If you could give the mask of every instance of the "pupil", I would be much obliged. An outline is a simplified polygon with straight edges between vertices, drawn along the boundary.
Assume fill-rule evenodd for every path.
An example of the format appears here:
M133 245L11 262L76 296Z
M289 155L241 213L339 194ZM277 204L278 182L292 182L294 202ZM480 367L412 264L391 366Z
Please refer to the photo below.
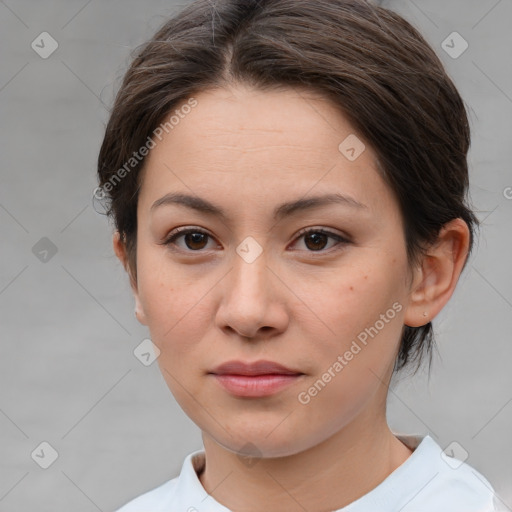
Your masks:
M194 249L203 248L201 247L195 247L194 244L199 243L197 244L201 245L202 238L206 238L206 234L199 233L195 232L197 233L187 233L185 236L186 244L190 249Z
M322 241L325 242L326 235L322 234L315 233L308 235L305 240L313 240L313 244L318 244L319 242L322 247L313 247L316 249L322 249L325 245L325 243L322 244Z

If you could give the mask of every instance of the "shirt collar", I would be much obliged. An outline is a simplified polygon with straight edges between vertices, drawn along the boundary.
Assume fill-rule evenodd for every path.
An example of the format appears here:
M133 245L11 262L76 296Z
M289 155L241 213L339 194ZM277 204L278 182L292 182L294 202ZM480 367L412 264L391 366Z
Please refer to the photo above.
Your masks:
M362 510L371 510L374 505L382 512L394 511L397 503L396 489L403 491L403 486L398 483L403 480L407 483L407 487L411 489L417 488L424 484L425 475L436 472L436 466L426 454L438 445L430 436L394 434L414 452L408 458L379 485L371 491L345 507L333 512L356 512ZM231 512L229 509L219 503L205 491L198 476L205 468L205 450L198 450L188 455L184 460L180 474L177 480L173 503L169 506L169 510L180 510L194 512ZM419 474L411 470L420 462L423 471ZM419 482L411 482L416 478Z
M230 510L219 503L212 496L207 493L202 485L198 476L205 466L205 452L201 449L188 455L184 460L177 484L174 494L175 498L168 510L180 510L194 512L231 512Z

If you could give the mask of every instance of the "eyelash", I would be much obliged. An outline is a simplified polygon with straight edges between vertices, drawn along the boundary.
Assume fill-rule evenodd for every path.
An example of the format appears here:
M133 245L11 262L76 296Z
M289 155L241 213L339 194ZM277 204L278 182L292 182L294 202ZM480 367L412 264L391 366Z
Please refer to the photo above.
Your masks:
M306 235L313 233L320 233L334 239L338 242L333 248L326 250L322 249L318 251L305 251L310 253L314 256L316 253L323 254L332 252L332 249L337 250L352 242L348 239L335 233L319 228L306 228L298 233L296 240L300 239ZM198 228L175 228L165 239L160 245L170 246L175 244L173 243L180 237L190 233L200 233L212 238L213 238L210 234ZM178 248L177 251L188 253L200 253L205 251L203 250L191 250Z

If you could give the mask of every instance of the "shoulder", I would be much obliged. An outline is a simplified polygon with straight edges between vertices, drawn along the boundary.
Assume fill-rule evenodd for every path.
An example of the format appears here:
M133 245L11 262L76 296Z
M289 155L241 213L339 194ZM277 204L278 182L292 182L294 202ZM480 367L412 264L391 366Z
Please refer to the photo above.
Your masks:
M136 497L114 512L165 512L183 510L192 510L195 508L189 506L193 503L202 503L208 495L202 486L197 475L204 468L205 462L205 456L204 451L198 450L188 455L183 462L181 470L178 476L165 482L159 486Z
M409 474L417 483L416 493L404 507L403 512L411 510L418 511L435 510L439 512L495 512L495 492L489 481L473 467L457 457L451 449L444 450L429 436L425 436L417 450L416 457L411 457L409 471L413 474Z
M176 477L151 490L144 493L133 499L114 512L167 512L170 499L174 496L178 479L178 477Z
M423 498L430 503L438 505L438 510L462 511L489 512L494 512L494 490L488 480L476 470L464 462L458 469L443 468L431 478L424 490L423 494Z

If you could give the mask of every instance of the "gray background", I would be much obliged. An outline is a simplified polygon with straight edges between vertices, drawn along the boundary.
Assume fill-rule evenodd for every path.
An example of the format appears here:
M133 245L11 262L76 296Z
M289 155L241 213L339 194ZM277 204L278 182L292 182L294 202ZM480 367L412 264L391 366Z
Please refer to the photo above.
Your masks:
M109 511L177 474L186 455L202 446L199 431L176 404L155 364L146 368L132 352L149 333L134 319L131 292L123 270L111 249L111 225L92 208L91 194L96 185L95 166L109 106L133 48L150 36L178 4L171 1L7 0L0 2L0 109L2 150L0 200L1 257L0 274L0 330L2 354L0 361L0 512L30 511ZM424 374L397 382L389 397L389 421L395 432L430 433L443 448L455 440L469 453L468 462L492 481L507 509L512 511L512 382L511 361L512 275L510 264L512 204L512 143L511 1L392 0L383 4L398 11L418 27L436 49L469 106L473 135L470 159L473 202L483 223L480 241L451 301L434 322L441 357L435 360L430 380ZM48 31L60 46L48 59L42 59L30 46L42 31ZM42 469L30 455L44 440L54 447L59 457L48 469ZM455 60L440 45L455 30L469 42L469 48ZM40 253L47 245L50 239L58 252Z

